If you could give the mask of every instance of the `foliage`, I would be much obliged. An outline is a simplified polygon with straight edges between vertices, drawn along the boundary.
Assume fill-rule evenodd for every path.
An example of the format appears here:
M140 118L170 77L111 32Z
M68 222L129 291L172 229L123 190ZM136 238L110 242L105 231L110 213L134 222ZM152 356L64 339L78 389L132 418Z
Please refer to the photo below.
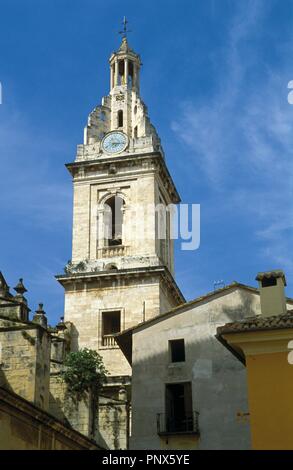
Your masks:
M67 385L68 391L71 395L75 395L79 400L83 397L85 393L91 391L96 395L102 387L106 379L107 370L106 370L101 356L96 351L84 348L76 352L71 352L65 357L64 366L61 372L61 377Z

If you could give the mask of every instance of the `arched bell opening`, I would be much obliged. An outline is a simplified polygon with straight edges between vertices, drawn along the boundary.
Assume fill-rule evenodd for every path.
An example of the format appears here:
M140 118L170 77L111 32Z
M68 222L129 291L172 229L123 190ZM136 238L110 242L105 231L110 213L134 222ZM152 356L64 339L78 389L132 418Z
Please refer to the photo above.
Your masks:
M111 196L105 203L104 219L105 239L105 246L113 246L122 245L123 239L123 211L124 201L121 197L117 196Z

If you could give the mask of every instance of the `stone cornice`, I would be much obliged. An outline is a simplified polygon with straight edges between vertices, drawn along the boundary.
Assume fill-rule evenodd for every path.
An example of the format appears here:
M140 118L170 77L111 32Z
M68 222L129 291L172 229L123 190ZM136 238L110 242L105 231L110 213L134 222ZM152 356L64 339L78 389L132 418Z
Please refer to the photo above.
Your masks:
M119 172L119 168L132 167L138 165L145 171L153 171L157 169L159 170L160 176L166 188L170 194L173 203L179 203L181 200L163 157L160 152L147 152L149 153L139 155L135 154L130 155L128 154L112 157L102 157L92 160L85 160L66 164L66 167L75 179L81 181L86 178L86 174L93 169L97 170L98 169L107 171L109 175L115 166L115 172ZM144 168L144 162L153 163L155 167L154 169ZM81 171L80 177L77 173Z
M136 278L159 275L166 285L168 289L172 290L177 302L181 304L185 302L185 299L176 282L167 267L163 266L149 266L151 267L136 268L132 268L109 271L85 272L70 274L63 274L55 276L62 286L65 286L71 283L101 281L99 282L122 278Z
M45 327L44 327L38 323L30 321L25 322L27 321L19 320L18 318L14 318L2 315L0 315L0 320L2 320L11 324L11 326L5 325L7 326L3 326L2 327L0 323L0 330L3 331L8 331L25 330L36 329L49 332L48 331Z

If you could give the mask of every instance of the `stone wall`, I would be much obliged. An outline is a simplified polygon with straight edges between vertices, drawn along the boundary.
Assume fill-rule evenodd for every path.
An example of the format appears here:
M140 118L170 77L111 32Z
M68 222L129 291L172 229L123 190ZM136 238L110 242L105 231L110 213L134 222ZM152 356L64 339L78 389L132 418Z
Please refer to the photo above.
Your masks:
M124 280L119 283L116 279L97 283L97 281L73 283L66 286L65 301L65 318L73 323L74 327L72 333L72 346L74 350L84 347L96 350L102 355L106 367L110 374L116 376L131 375L131 369L120 349L117 345L106 347L102 345L102 312L112 310L121 310L121 330L127 329L161 313L161 308L166 310L175 306L175 301L171 294L165 294L164 302L160 303L161 291L160 277L156 275L147 275L147 273L142 273Z
M0 388L0 450L72 450L95 449L99 448L94 442L90 440L56 420L50 415L44 412L30 403L11 392Z
M5 319L0 319L0 344L2 377L3 385L5 385L11 390L43 409L47 410L49 403L49 376L50 346L50 336L47 331L38 325L15 322Z
M128 402L109 397L99 396L99 406L97 443L103 447L116 450L123 449L127 449L128 445L129 408L127 403Z
M78 400L69 394L65 383L61 379L59 373L52 373L50 379L50 404L49 409L50 413L58 419L67 424L77 431L86 436L91 438L95 438L95 414L96 416L95 402L90 394L86 394L81 400Z

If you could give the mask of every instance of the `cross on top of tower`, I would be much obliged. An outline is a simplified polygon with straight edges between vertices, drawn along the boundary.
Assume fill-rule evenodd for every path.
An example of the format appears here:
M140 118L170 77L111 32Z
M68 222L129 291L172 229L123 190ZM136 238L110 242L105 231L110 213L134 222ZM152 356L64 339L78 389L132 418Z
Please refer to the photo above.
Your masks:
M124 16L122 24L123 24L123 30L118 32L120 33L118 34L121 34L123 38L127 38L127 33L133 32L131 30L127 29L127 24L129 23L126 17Z

